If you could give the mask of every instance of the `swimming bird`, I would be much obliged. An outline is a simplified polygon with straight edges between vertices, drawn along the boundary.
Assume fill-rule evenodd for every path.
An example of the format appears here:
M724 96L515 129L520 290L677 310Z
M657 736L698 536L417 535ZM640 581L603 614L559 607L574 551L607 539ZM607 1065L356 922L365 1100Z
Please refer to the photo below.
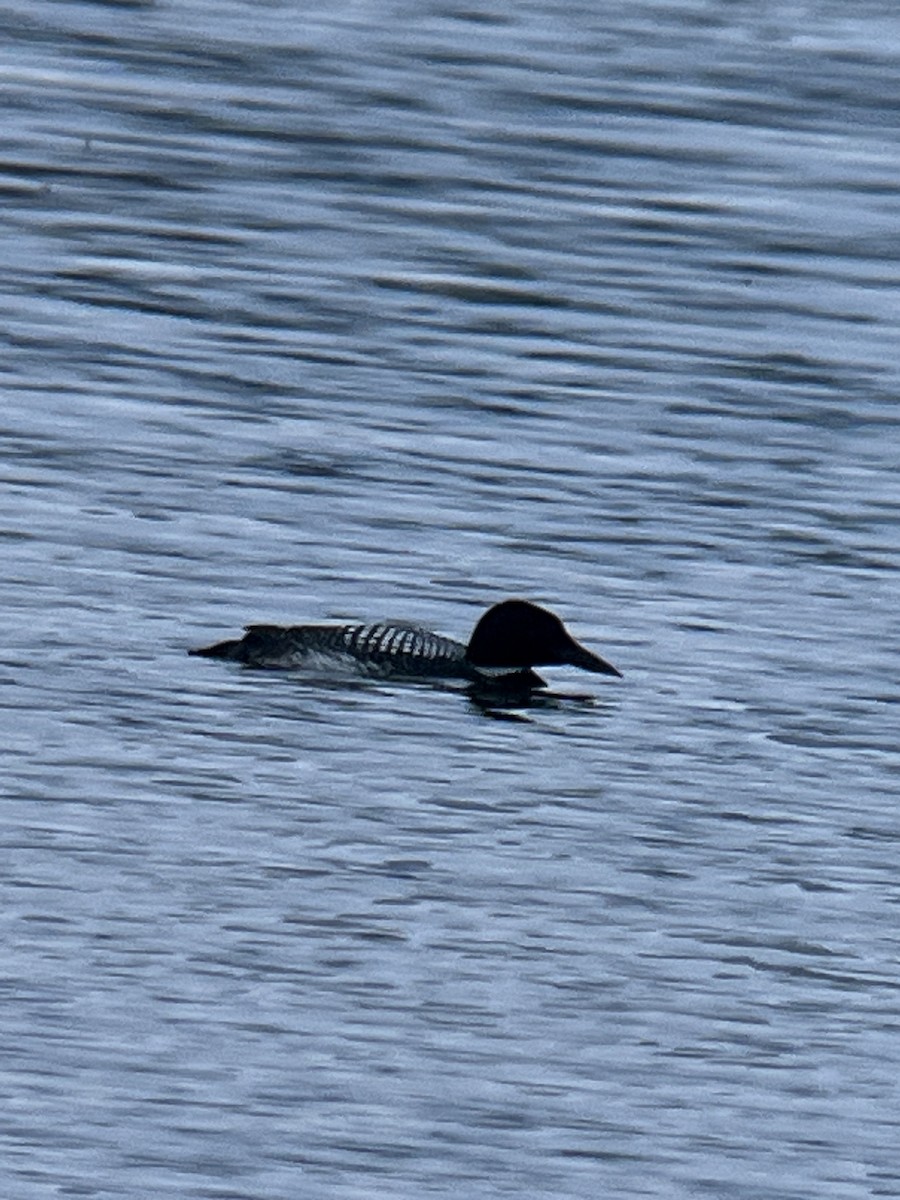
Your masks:
M530 668L537 666L572 665L594 673L621 677L618 669L576 641L556 614L526 600L510 599L494 605L481 616L467 645L412 624L394 623L280 626L248 625L242 637L188 651L193 655L231 660L256 668L293 669L336 661L350 664L367 676L386 677L462 679L479 686L502 685L526 690L546 687L546 682Z

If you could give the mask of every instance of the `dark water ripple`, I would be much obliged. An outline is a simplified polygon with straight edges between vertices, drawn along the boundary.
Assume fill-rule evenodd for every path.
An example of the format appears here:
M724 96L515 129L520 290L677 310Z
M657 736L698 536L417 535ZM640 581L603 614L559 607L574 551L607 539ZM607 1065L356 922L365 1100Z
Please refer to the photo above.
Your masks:
M28 2L2 12L0 465L3 787L0 1177L9 1196L316 1198L466 1196L842 1199L900 1195L897 1144L898 543L896 294L898 25L892 5L578 4L356 4L326 12L291 4ZM463 638L488 602L519 593L546 602L626 673L620 685L552 673L553 695L525 709L487 713L458 694L421 687L257 675L186 657L184 649L253 620L408 618Z

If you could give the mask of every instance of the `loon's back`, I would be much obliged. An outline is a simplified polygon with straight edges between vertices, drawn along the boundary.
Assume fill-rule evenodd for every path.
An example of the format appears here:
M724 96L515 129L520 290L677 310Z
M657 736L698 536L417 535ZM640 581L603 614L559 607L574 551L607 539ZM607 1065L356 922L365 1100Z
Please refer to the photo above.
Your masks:
M228 659L256 667L287 669L339 661L350 662L366 674L377 677L400 675L414 677L473 678L475 674L468 663L465 645L412 624L376 623L338 626L290 626L256 625L248 626L243 637L190 651L194 655Z

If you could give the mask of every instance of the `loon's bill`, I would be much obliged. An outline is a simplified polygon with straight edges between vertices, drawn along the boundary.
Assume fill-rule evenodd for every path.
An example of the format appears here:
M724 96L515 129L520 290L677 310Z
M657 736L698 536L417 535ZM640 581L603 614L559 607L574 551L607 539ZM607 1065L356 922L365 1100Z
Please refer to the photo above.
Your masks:
M463 679L478 685L504 684L525 688L545 688L545 682L531 669L536 666L571 665L598 674L622 676L615 667L577 642L555 614L525 600L508 600L493 606L480 618L467 645L414 625L394 623L290 626L248 625L243 637L188 651L193 655L237 661L248 666L275 669L294 669L329 660L349 661L365 674L384 677Z

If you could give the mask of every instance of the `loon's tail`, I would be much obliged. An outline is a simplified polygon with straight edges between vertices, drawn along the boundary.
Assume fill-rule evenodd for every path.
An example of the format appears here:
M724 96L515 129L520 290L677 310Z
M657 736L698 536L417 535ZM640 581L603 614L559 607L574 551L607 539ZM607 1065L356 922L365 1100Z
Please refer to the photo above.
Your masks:
M231 659L238 657L235 652L242 643L244 639L235 639L221 642L210 646L189 650L188 654L192 656L198 656L214 658Z

